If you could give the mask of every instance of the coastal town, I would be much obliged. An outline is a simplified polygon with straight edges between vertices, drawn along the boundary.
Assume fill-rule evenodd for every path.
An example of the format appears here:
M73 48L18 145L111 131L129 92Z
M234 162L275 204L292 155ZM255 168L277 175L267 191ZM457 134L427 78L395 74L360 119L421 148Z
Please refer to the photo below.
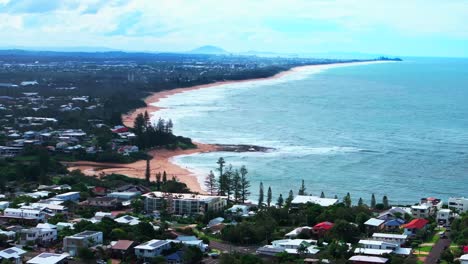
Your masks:
M452 197L445 201L433 197L423 198L410 204L392 204L399 198L373 195L366 201L352 196L338 197L334 194L308 192L304 181L286 197L250 184L247 167L233 168L220 158L202 187L192 172L171 163L170 159L176 155L218 151L269 151L261 146L206 145L173 134L173 120L154 119L158 100L176 93L227 82L278 77L300 67L315 67L319 65L370 62L288 58L270 58L204 55L147 54L87 54L33 53L8 51L3 54L0 69L0 158L0 258L3 263L239 263L420 263L468 263L468 198Z

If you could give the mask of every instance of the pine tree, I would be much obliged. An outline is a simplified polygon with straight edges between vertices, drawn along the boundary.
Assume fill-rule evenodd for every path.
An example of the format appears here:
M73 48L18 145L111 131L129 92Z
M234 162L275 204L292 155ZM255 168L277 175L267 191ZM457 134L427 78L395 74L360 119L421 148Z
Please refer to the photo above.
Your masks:
M325 198L325 195L323 191L322 191L320 196L321 198Z
M156 173L156 187L157 191L161 191L161 179L162 177L160 172Z
M214 174L213 171L210 171L210 172L207 176L205 180L205 187L206 187L208 192L212 195L215 195L217 192L217 182Z
M352 202L351 199L351 197L349 191L345 197L344 196L343 203L344 203L346 207L351 207Z
M302 180L301 188L299 190L298 195L306 195L306 189L304 180Z
M144 120L145 122L144 127L147 129L150 124L150 119L149 115L147 111L145 111L144 114Z
M224 174L225 184L225 189L227 197L228 203L230 200L230 198L233 192L232 184L233 176L234 172L233 174L232 166L230 163L229 166L228 165Z
M371 201L371 208L374 209L375 209L376 205L376 201L375 196L376 195L372 194Z
M234 201L236 203L238 203L241 198L241 177L239 171L236 169L232 174L231 187L233 195Z
M263 207L264 196L263 183L261 182L260 181L259 194L258 206L259 208Z
M389 203L388 199L386 195L385 196L384 194L383 199L382 201L385 209L389 208Z
M272 192L271 187L268 187L267 196L267 206L270 207L272 200Z
M173 130L173 123L171 119L170 118L166 125L166 127L167 133L168 133L172 134Z
M148 157L146 161L146 168L145 175L145 179L149 184L150 180L150 158Z
M241 202L244 204L247 199L247 198L250 194L249 187L250 189L250 183L247 178L248 171L247 170L245 166L244 165L240 167L241 183Z
M293 191L291 190L290 190L287 198L285 202L285 206L289 208L291 205L292 200L293 202L294 196Z
M334 199L338 199L338 197L335 193Z
M282 194L280 194L277 201L277 206L280 208L283 206L284 200L282 196Z
M163 174L162 179L163 183L166 183L167 181L167 175L166 171L163 171Z
M358 206L360 206L360 207L364 205L363 203L363 199L361 198L359 198L358 202Z

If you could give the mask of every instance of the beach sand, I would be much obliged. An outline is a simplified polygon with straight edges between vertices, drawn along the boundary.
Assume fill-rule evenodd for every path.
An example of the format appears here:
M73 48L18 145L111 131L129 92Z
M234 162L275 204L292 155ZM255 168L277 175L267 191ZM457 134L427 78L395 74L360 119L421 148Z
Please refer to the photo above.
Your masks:
M234 81L224 81L208 84L157 92L145 98L146 107L139 108L121 117L125 126L133 127L134 121L138 114L143 113L147 111L149 115L163 108L155 106L162 98L166 98L172 95L200 89L221 87L223 85L237 83L261 81L276 79L294 73L310 69L316 69L321 70L331 68L359 64L379 63L380 62L359 62L302 66L296 67L286 71L281 72L271 77ZM218 147L214 145L205 144L194 142L197 146L197 149L181 150L174 150L158 149L147 152L154 158L150 162L152 180L155 180L155 173L166 171L169 177L176 176L178 180L186 184L191 191L203 193L203 188L201 187L196 175L195 175L187 169L175 164L171 162L171 158L182 155L211 152L218 151ZM116 173L138 178L144 178L146 167L146 161L142 160L129 164L105 163L100 163L83 161L67 163L69 171L79 169L86 175L92 176Z

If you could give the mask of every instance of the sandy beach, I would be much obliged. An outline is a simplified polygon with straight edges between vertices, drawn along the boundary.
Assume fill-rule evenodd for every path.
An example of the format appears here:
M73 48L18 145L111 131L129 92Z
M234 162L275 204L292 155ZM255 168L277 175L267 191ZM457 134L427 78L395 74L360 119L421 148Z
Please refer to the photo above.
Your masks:
M133 127L134 121L138 114L143 113L147 111L150 115L163 108L157 106L157 104L162 98L166 98L172 95L200 89L221 87L223 85L237 83L262 81L280 78L287 75L310 69L320 70L337 67L341 67L358 64L380 63L377 61L373 62L359 62L315 65L299 66L286 71L281 72L271 77L236 81L224 81L208 84L157 92L145 98L146 107L139 108L121 117L125 126ZM147 152L154 158L150 162L152 180L155 180L154 175L158 172L166 171L170 177L176 176L178 180L186 184L191 191L203 193L203 189L195 175L187 169L175 164L171 162L171 158L182 155L219 151L218 146L194 142L198 147L195 149L170 151L165 149L158 149ZM123 174L131 177L140 178L144 178L146 167L146 161L142 160L128 164L106 163L86 162L88 161L72 162L67 164L69 171L79 169L86 175L93 176L110 174L114 173Z

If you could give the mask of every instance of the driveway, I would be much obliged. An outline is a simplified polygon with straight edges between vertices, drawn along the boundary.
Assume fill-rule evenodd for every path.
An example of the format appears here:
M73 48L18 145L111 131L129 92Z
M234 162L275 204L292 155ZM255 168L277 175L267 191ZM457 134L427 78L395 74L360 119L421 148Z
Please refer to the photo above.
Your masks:
M444 250L444 249L449 247L451 242L450 239L446 238L442 238L437 241L437 242L432 248L432 249L429 254L426 258L424 262L426 264L436 264L438 259L440 259L441 254ZM448 238L449 235L450 234L446 234Z

